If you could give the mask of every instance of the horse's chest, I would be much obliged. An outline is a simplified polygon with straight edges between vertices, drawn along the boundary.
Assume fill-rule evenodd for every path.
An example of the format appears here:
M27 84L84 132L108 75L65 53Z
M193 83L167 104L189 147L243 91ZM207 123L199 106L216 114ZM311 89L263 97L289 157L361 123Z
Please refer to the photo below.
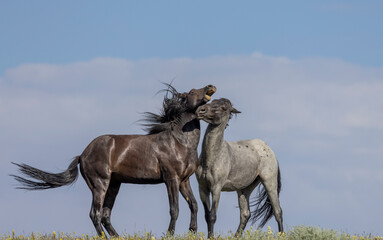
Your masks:
M214 166L208 167L204 167L200 166L197 168L196 175L198 180L200 184L204 184L206 186L210 189L217 185L223 185L221 184L225 182L226 178L227 180L228 172L223 170L225 169L220 167L216 165Z
M185 167L184 172L183 170L183 175L188 177L192 175L196 170L198 166L198 156L196 152L194 154L192 153L186 158Z

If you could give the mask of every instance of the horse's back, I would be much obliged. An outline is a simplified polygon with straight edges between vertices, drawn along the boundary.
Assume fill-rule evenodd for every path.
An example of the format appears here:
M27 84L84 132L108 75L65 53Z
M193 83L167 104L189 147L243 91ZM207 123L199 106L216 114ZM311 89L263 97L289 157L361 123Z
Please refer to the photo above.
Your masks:
M161 182L161 172L160 174L158 159L153 152L154 145L153 142L154 135L103 135L94 139L85 149L81 155L81 166L84 173L97 173L98 176L104 178L110 178L112 172L124 182L132 182L136 183L135 181L152 183L157 182Z
M145 135L101 135L92 140L84 150L80 157L83 159L91 159L95 161L99 158L105 159L106 158L110 158L112 154L118 151L122 151L132 140L140 138Z
M263 140L257 139L250 139L252 140L247 140L257 151L260 158L260 162L259 169L261 177L266 177L270 175L274 175L278 170L278 162L274 153L272 149Z
M257 151L259 155L263 160L273 158L275 158L275 155L271 148L267 145L267 143L262 140L258 139L252 139L250 140L246 140L252 144Z
M236 147L245 159L245 157L252 159L255 157L259 157L257 169L258 168L271 167L278 166L278 164L275 155L273 151L267 144L267 143L260 139L250 139L246 140L242 140L229 143L233 146L238 146ZM257 156L248 156L250 151L258 153L257 154Z

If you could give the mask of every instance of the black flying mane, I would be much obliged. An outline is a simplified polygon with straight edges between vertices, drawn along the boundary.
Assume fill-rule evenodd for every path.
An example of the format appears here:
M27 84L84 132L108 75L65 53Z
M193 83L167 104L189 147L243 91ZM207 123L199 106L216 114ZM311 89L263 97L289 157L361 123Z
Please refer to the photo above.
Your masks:
M146 127L144 129L149 135L162 132L171 128L172 124L176 124L180 118L182 113L184 113L187 109L186 104L186 100L171 84L163 83L168 87L158 92L166 92L163 102L163 106L159 114L149 112L145 112L143 121L147 123L141 124ZM168 95L172 95L169 97Z

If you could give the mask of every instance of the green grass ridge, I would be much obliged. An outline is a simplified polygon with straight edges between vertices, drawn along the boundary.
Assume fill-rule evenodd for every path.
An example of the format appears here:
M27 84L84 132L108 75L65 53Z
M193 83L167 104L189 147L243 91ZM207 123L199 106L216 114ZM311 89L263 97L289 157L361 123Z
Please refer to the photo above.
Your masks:
M281 233L273 232L269 226L267 231L256 230L252 228L243 232L242 236L235 237L233 233L223 235L216 232L214 240L232 240L230 239L247 240L253 239L262 240L383 240L383 237L379 236L374 236L371 234L350 234L329 229L307 226L301 225L303 226L297 226L291 227L288 231ZM79 235L74 232L69 234L65 233L59 233L53 232L49 234L32 233L27 236L18 234L13 231L11 232L13 233L2 235L0 240L13 240L17 239L22 240L96 240L107 239L107 236L101 236ZM161 236L156 236L149 232L141 232L143 233L125 234L119 237L113 237L108 239L115 240L154 240L158 239L169 240L202 240L207 239L207 235L201 232L195 233L177 234L173 235L164 234Z

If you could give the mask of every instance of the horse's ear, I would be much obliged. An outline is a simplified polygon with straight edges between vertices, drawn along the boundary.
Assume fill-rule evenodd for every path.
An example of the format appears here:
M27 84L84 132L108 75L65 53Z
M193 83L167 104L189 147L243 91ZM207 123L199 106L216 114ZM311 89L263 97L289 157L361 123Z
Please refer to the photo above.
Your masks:
M233 107L232 106L231 113L237 114L242 113L236 109Z
M185 93L178 93L177 97L180 98L185 99L186 98L188 93L184 92Z

